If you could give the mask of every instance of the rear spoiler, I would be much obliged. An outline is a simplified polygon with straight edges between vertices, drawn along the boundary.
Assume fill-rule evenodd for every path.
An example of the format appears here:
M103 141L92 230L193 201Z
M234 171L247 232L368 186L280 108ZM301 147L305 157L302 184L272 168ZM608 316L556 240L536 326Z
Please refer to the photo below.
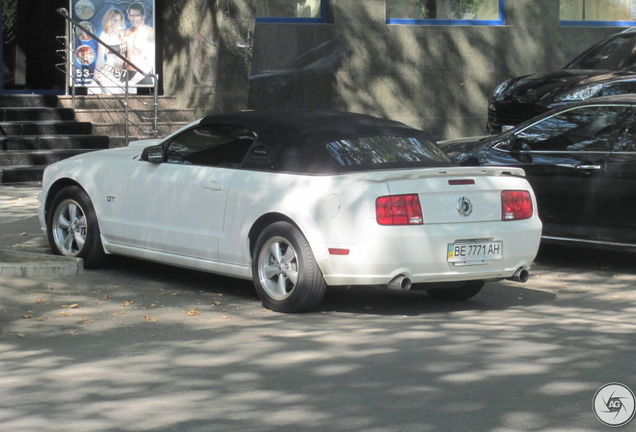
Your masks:
M386 171L366 174L365 178L370 181L377 182L382 182L390 180L407 179L433 178L438 177L464 177L501 176L508 176L525 177L525 172L522 168L508 167L485 167L456 167L415 169L392 171Z

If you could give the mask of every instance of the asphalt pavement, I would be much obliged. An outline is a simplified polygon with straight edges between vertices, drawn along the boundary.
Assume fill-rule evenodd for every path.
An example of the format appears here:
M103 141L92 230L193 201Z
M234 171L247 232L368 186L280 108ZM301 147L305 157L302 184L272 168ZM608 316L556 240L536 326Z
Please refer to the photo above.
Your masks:
M127 259L114 259L103 268L70 275L0 276L0 430L13 431L366 431L491 431L587 432L613 430L596 419L591 405L596 392L607 383L621 383L636 391L636 272L634 255L567 248L542 248L527 283L492 282L474 299L456 304L437 301L420 292L400 292L371 288L332 288L316 312L301 314L279 314L262 307L250 282ZM38 184L0 185L0 249L45 254L49 248L36 220ZM619 430L636 431L636 419Z

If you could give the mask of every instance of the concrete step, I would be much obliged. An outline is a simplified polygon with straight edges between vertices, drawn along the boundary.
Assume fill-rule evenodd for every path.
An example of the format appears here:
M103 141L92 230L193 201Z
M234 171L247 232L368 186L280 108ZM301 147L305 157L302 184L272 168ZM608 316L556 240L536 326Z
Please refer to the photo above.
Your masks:
M54 150L26 150L4 151L0 152L0 165L4 171L15 167L35 165L48 165L75 155L95 151L91 149L56 149Z
M27 150L75 149L105 149L109 147L109 138L106 136L82 135L41 135L39 136L0 136L0 150L6 151Z
M59 96L59 106L65 108L86 109L123 108L125 99L123 95L120 97L101 95L93 95L91 96L76 96L73 103L73 96ZM141 96L131 95L128 100L128 105L131 109L138 110L152 110L154 106L155 101L153 96ZM189 108L180 106L178 98L172 97L168 97L160 96L157 100L159 110L168 109L188 110L194 113L194 110Z
M75 118L73 109L59 108L23 107L7 108L0 108L0 122L18 121L35 121L68 120L74 120Z
M30 166L16 166L6 167L0 166L0 183L11 183L34 182L41 181L43 177L43 172L47 165L32 165Z
M93 123L93 132L96 134L109 136L111 140L111 147L113 147L112 140L121 137L125 136L125 123ZM158 131L157 136L158 138L162 138L183 127L191 122L159 122L157 126ZM151 135L144 133L152 130L152 125L151 123L136 125L139 127L129 127L129 136L141 136L148 137Z
M58 134L69 135L74 134L87 135L92 133L92 126L90 122L62 121L17 121L15 122L0 122L0 132L4 135L53 135Z
M121 137L110 137L110 148L114 148L125 147L127 146L126 140L124 136L119 136ZM152 137L144 136L132 136L130 137L129 138L128 143L135 141L152 139ZM162 137L157 137L160 138Z
M81 109L75 109L75 119L78 121L87 121L95 123L123 122L124 115L124 111L111 109L91 110ZM193 121L192 112L188 110L182 110L164 109L157 113L160 121L185 122ZM139 110L135 111L131 110L129 114L132 123L152 123L155 113L151 110Z
M58 107L58 96L54 95L11 95L5 94L0 96L0 107L48 107L53 108Z

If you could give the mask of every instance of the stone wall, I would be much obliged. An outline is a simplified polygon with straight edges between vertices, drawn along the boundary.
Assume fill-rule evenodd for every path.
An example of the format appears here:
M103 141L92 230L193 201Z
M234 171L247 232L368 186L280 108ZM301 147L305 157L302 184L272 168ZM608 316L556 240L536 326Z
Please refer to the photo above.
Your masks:
M576 55L594 43L623 29L612 27L560 27L559 22L559 6L556 0L506 0L504 26L453 26L387 25L385 21L385 0L331 0L328 24L256 24L248 107L316 107L368 113L390 118L430 131L439 139L485 134L488 98L496 86L505 79L515 76L552 70L563 66ZM286 68L296 57L308 52L318 62L301 74ZM333 40L331 58L323 52L311 52L316 46L327 52L330 45L322 45Z
M158 61L162 65L163 91L166 96L176 96L179 108L194 108L198 117L207 113L219 113L246 108L251 54L251 39L254 32L254 10L249 0L157 0L161 5L162 58Z

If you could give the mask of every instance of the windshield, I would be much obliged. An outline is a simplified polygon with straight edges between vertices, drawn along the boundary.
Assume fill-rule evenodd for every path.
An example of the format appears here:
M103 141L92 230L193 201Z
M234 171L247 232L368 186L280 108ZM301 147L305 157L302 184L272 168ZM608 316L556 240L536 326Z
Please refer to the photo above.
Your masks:
M340 140L327 144L327 150L338 165L352 169L379 169L393 167L407 168L412 167L434 166L442 163L447 164L451 161L446 154L434 143L417 138L409 137L385 136L374 136Z
M565 69L628 69L636 66L636 33L629 33L620 35L608 39L594 46L570 63Z

